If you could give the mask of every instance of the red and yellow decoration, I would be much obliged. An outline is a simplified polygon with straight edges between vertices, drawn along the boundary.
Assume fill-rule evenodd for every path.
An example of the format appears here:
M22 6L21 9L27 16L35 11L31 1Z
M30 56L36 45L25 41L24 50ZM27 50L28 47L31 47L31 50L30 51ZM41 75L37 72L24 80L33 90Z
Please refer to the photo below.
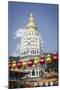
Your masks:
M56 63L58 60L58 54L56 53L57 54L53 54L53 59Z
M51 64L52 63L52 59L51 54L47 54L46 58L46 62L47 64Z
M38 58L36 57L34 57L34 64L36 67L39 62Z
M21 68L22 64L22 62L21 61L17 63L17 67L20 68Z
M25 61L23 61L22 65L24 69L27 65L27 62Z
M40 63L42 66L45 62L44 55L41 55L40 58Z
M28 61L28 66L31 67L33 65L33 61L31 60Z
M32 65L36 65L34 66L40 65L38 64L44 65L46 61L46 64L51 64L51 63L59 61L58 60L58 54L57 53L53 54L47 54L46 56L42 55L40 57L40 61L38 57L34 57L34 58L27 61L28 60L25 61L21 60L23 61L19 60L18 61L14 60L11 62L10 60L8 64L9 69L13 69L17 68L20 69L21 68L32 67ZM53 62L52 61L53 59Z

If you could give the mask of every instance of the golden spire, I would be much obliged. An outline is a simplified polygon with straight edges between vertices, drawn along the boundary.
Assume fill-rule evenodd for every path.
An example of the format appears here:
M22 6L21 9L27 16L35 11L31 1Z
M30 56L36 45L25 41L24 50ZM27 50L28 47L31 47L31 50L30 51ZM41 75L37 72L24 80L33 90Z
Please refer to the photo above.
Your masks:
M35 29L37 29L34 18L31 12L29 18L26 28L29 29L37 30Z

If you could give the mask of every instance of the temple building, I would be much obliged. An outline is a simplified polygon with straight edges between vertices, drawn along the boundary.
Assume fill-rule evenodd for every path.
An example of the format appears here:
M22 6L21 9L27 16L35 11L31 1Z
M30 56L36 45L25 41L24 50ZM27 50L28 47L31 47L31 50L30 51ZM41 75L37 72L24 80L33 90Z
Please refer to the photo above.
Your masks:
M41 36L39 32L38 31L37 24L36 26L35 20L31 12L29 18L29 19L25 29L24 35L21 39L20 50L20 58L22 61L26 61L27 63L28 60L32 60L33 62L34 58L38 58L37 59L38 62L40 58L40 54L41 56L43 53L43 41ZM40 65L36 66L36 68L33 64L31 68L28 67L24 70L29 71L30 71L30 75L29 73L28 77L40 77L41 75L44 71L44 67L43 67Z
M41 36L37 30L37 27L33 16L31 12L29 18L27 25L26 24L26 29L24 33L24 35L21 40L20 54L21 59L22 58L26 58L25 57L29 59L35 57L36 56L40 56L40 54L43 54L43 41Z
M43 40L39 32L38 33L38 28L35 22L35 20L31 12L29 18L29 19L27 24L25 28L23 37L21 38L20 45L20 56L18 60L14 60L15 58L15 56L13 60L9 61L8 65L9 67L9 88L17 88L30 87L45 86L49 86L58 85L58 53L53 54L49 53L46 54L44 53Z

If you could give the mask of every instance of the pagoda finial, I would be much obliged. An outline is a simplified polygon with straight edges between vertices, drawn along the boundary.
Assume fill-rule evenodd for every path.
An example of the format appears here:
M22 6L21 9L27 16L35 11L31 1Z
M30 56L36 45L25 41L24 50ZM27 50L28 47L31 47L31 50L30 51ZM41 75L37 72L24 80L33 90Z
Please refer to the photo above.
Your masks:
M26 28L30 29L33 28L34 30L37 29L34 18L32 12L30 12L30 14L28 22Z
M30 16L33 16L32 12L30 12Z

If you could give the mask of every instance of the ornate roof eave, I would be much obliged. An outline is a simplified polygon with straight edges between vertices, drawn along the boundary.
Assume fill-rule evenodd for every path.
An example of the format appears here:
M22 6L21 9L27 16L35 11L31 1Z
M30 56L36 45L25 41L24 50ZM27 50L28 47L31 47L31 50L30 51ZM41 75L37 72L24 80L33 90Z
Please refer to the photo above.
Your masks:
M26 25L26 29L34 28L32 29L37 30L37 27L29 26L28 28Z

